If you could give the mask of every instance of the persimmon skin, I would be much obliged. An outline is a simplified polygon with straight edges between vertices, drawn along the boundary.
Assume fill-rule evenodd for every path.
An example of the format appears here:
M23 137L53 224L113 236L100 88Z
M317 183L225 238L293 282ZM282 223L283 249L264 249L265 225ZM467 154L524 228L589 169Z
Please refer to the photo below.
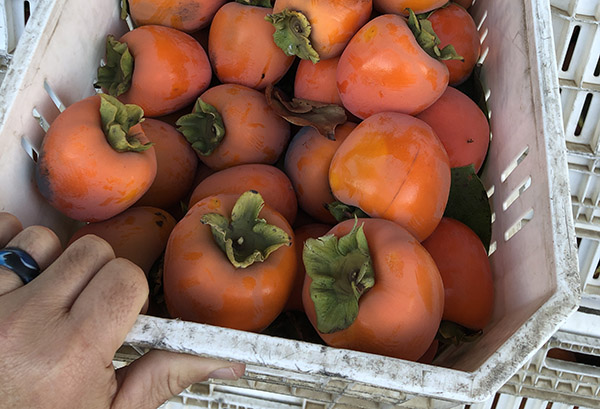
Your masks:
M53 207L72 219L89 222L105 220L114 216L133 205L149 188L155 178L157 169L156 155L153 146L143 152L117 152L110 146L102 129L100 113L100 96L95 95L74 103L68 107L52 123L43 140L35 173L38 189ZM136 134L142 143L149 142L139 124L132 127L131 133Z
M147 25L159 25L166 26L190 33L197 31L209 25L214 15L221 6L226 3L226 0L128 0L129 12L136 26Z
M317 63L313 63L309 60L300 60L296 72L294 83L294 96L298 98L311 100L331 104L342 105L337 88L336 79L337 66L339 61L339 56L325 60L321 60Z
M195 177L198 160L197 155L182 135L172 126L162 121L150 118L146 118L141 124L143 130L155 149L157 161L157 174L151 186L135 205L140 206L153 206L163 209L167 209L179 203L190 191Z
M272 13L278 13L286 9L302 12L310 22L311 28L310 41L312 46L319 55L320 59L324 60L339 56L350 39L359 28L367 22L371 15L372 9L372 0L357 0L351 1L339 0L308 1L304 0L275 0Z
M451 175L447 153L431 127L421 120L402 113L385 112L373 115L361 122L346 138L336 151L330 165L329 174L329 182L334 196L343 203L358 207L372 217L378 217L394 221L404 227L421 241L431 234L441 219L448 199Z
M284 76L291 66L294 60L294 56L288 56L273 42L273 34L275 30L272 24L265 20L265 16L273 11L269 8L245 5L234 2L223 5L216 14L210 26L208 51L212 65L217 76L222 83L234 83L244 85L261 91L269 84L275 84Z
M291 141L286 152L284 163L284 168L292 183L300 207L310 216L323 223L335 224L336 220L325 206L336 200L331 191L329 183L329 169L331 161L337 149L356 126L353 122L347 122L336 127L334 136L336 140L329 140L312 127L308 126L301 128Z
M121 213L109 219L94 223L89 223L79 228L70 239L69 244L87 234L94 234L104 239L112 246L116 257L126 258L135 263L148 275L152 266L164 250L170 234L176 223L174 217L164 210L151 206L135 206L127 209Z
M339 61L336 75L339 94L344 107L353 114L362 119L379 112L392 111L414 115L425 109L439 98L448 85L449 75L447 67L441 62L431 57L419 46L404 17L398 15L386 14L374 18L364 25L352 38L344 50Z
M298 265L293 286L292 291L284 309L290 311L304 311L303 303L302 299L303 285L306 273L302 257L304 242L309 238L315 238L315 239L324 235L332 228L332 225L320 223L311 223L300 226L294 229L294 235L296 242L296 249Z
M354 322L346 329L328 334L318 333L329 346L356 350L415 361L425 353L434 339L441 320L444 304L444 292L441 277L432 258L415 237L396 223L382 219L358 219L359 225L364 223L364 230L368 243L375 274L375 285L359 298L359 312ZM303 306L308 317L316 330L316 314L310 294L311 278L307 275L304 282L303 293ZM346 220L333 227L328 233L340 237L348 233L354 225L355 220Z
M438 8L447 3L447 0L373 0L374 8L381 13L390 13L408 15L406 8L412 9L417 14L427 12Z
M449 73L449 85L458 85L462 83L470 76L477 61L479 59L481 47L477 27L471 15L462 7L456 4L450 3L446 6L438 9L432 12L428 17L436 34L440 40L439 48L442 48L449 44L453 45L458 55L463 57L465 61L455 60L446 60L442 62L447 66Z
M479 237L468 227L459 221L449 218L443 218L434 232L422 244L434 259L443 280L445 292L445 303L443 319L454 322L471 329L476 330L484 329L492 319L494 300L494 286L490 263L485 249Z
M162 116L171 113L192 103L198 95L207 89L211 81L212 75L211 67L207 54L200 44L191 36L181 31L172 28L155 25L147 25L138 27L122 36L119 41L127 43L130 52L134 59L134 67L131 85L130 89L117 97L122 103L139 105L144 111L145 116L150 117Z
M466 10L470 9L469 8L472 4L473 0L456 0L451 2L461 6Z
M199 96L204 102L214 106L221 115L226 129L226 133L220 145L208 156L199 156L200 160L212 169L219 170L240 164L257 163L274 164L283 152L289 140L291 129L290 124L279 116L268 105L264 94L246 86L235 84L223 84L212 87Z
M267 204L283 215L290 224L294 222L298 206L293 186L287 175L275 166L263 164L243 164L218 171L204 178L193 190L189 201L189 208L205 197L221 194L235 194L239 195L249 190L255 190L259 192Z
M489 137L490 133L489 124L483 112L467 95L452 87L448 87L442 96L431 106L416 116L431 126L442 143L448 155L451 168L466 166L473 163L476 173L480 170L486 156L489 144Z
M265 205L259 215L270 224L274 224L286 231L292 238L292 246L283 246L275 251L262 263L255 263L246 268L236 269L214 241L210 226L202 224L200 220L205 213L220 213L228 218L239 195L217 195L203 199L195 204L173 230L169 239L165 253L163 281L166 305L170 315L174 318L249 331L260 331L267 327L282 311L291 291L297 266L295 243L292 229L282 215Z

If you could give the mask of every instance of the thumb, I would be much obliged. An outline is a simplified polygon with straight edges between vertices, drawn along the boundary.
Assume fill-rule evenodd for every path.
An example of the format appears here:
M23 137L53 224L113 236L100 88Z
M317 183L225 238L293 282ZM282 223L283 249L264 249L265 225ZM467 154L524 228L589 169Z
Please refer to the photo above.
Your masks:
M235 380L242 376L245 370L244 364L230 362L171 352L157 350L153 350L127 366L116 370L119 387L110 409L155 409L169 399L179 394L186 388L192 384L212 378Z

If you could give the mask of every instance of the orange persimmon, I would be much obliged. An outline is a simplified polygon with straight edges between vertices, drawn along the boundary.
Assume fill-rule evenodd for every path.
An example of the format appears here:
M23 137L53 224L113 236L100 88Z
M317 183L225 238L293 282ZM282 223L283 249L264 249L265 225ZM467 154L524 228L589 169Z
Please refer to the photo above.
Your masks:
M406 9L408 8L412 9L416 14L427 12L439 8L448 2L448 0L373 0L374 8L381 13L388 13L408 15Z
M284 168L293 185L299 206L308 214L320 222L334 224L336 220L325 206L337 200L332 194L329 182L329 169L331 161L336 151L352 130L356 127L355 123L347 122L336 127L334 135L335 140L330 140L319 133L315 128L307 126L300 129L292 139L287 149L284 162Z
M221 6L227 2L227 0L128 0L129 12L133 21L137 25L159 25L171 27L186 32L191 33L201 29L209 25L214 15Z
M332 228L326 235L316 239L307 239L304 245L303 258L307 273L303 289L303 305L309 319L323 340L330 346L351 349L403 359L416 361L426 352L434 339L441 321L444 304L444 287L434 260L416 238L400 225L384 219L371 218L343 221Z
M38 189L51 205L69 217L81 221L98 221L110 218L130 207L146 192L154 180L157 169L156 155L141 127L142 112L139 107L132 105L123 105L113 97L103 94L89 97L72 104L55 119L49 128L43 140L35 172Z
M261 194L266 203L285 217L291 225L295 221L298 206L293 186L287 175L275 166L264 164L242 164L218 171L204 178L193 190L189 202L189 208L205 197L221 194L241 194L249 190L254 190Z
M165 299L168 311L173 318L249 331L260 331L267 327L282 311L291 291L297 266L295 243L292 229L284 217L263 202L259 193L250 191L240 195L226 194L207 197L196 203L173 229L165 252L163 278Z
M296 55L303 59L308 59L314 62L339 56L350 39L362 25L366 23L371 16L372 6L372 0L357 0L351 1L329 0L316 1L296 0L275 0L273 8L273 14L268 17L277 30L273 36L275 42L287 55Z
M298 65L295 76L294 83L294 96L298 98L316 101L331 104L342 105L337 88L336 79L337 66L339 61L339 56L325 60L321 60L317 63L313 63L308 60L301 60Z
M135 205L140 206L152 206L167 210L181 201L190 192L195 177L198 160L197 156L185 139L174 127L160 120L147 118L140 124L150 142L154 144L157 161L157 174L151 186Z
M208 51L211 63L217 76L222 83L236 83L260 90L264 89L268 84L275 84L282 78L292 65L294 58L285 54L273 41L274 27L264 18L272 12L272 8L230 2L221 7L215 15L210 27Z
M482 110L466 95L453 87L449 87L438 100L428 108L416 116L431 126L442 143L448 155L451 168L465 166L473 164L477 173L480 169L486 156L490 139L490 133L489 124Z
M353 129L336 151L331 162L329 172L329 182L334 196L343 203L360 208L370 216L392 220L403 226L421 241L431 234L441 219L447 203L450 187L451 175L448 157L446 151L430 126L423 121L412 116L400 113L385 112L370 116Z
M106 64L98 69L98 85L111 95L115 96L124 103L140 105L148 118L169 114L193 102L198 95L208 88L212 77L212 71L208 57L203 47L192 37L188 34L173 28L155 25L148 25L138 27L126 33L118 40L111 36L107 38Z
M198 97L192 113L181 117L177 122L178 130L183 133L196 151L201 161L213 169L218 170L237 165L251 163L259 163L274 164L282 153L290 137L290 123L283 119L268 105L265 94L254 89L239 84L222 84L210 88Z

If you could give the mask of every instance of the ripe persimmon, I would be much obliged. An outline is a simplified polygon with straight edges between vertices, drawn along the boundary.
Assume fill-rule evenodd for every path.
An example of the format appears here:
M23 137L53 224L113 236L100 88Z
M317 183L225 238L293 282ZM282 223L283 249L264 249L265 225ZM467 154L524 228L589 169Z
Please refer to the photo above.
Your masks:
M489 123L482 110L467 95L452 87L448 87L438 100L428 108L416 116L431 126L442 143L448 155L451 168L465 166L473 164L477 173L480 169L486 156L490 139Z
M106 65L99 67L97 84L111 95L115 96L124 103L140 105L146 117L154 117L169 114L193 102L198 95L208 88L212 77L212 72L208 56L200 44L188 34L173 28L155 25L148 25L138 27L126 33L118 40L111 36L107 37Z
M372 8L372 0L357 0L351 1L329 0L316 1L296 0L275 0L273 14L268 17L277 30L273 36L275 42L287 55L296 55L303 59L308 59L314 62L339 56L350 39L359 28L370 19Z
M157 174L151 186L135 205L138 206L152 206L164 209L168 209L177 204L190 192L195 177L198 159L194 151L182 135L172 126L162 121L150 118L146 118L141 124L142 128L148 139L152 143L155 150L157 161Z
M94 234L104 239L112 246L116 257L126 258L137 265L148 275L151 267L165 249L169 236L176 223L172 215L161 209L150 206L134 206L107 220L85 224L74 233L70 239L69 244L87 234Z
M284 168L293 185L299 206L309 215L323 223L335 224L336 220L325 206L337 200L332 194L329 182L329 169L331 161L336 151L352 130L356 127L355 123L347 122L336 127L334 135L335 140L330 140L319 133L315 128L307 126L301 128L292 139L287 149L284 162Z
M444 289L440 275L433 259L417 239L401 226L389 220L373 218L343 221L332 228L326 235L319 238L306 240L303 252L304 264L307 272L303 289L303 305L309 319L323 340L330 346L356 350L415 361L425 353L434 339L440 323L444 306Z
M368 117L352 130L336 151L331 162L329 172L329 182L334 196L343 203L360 208L370 216L392 220L403 226L419 240L425 239L435 228L441 219L447 203L450 188L451 174L447 153L431 127L421 120L406 114L391 112L384 112Z
M234 83L244 85L255 89L262 90L269 84L275 84L282 78L292 65L295 57L286 55L273 41L274 27L264 18L272 12L272 8L256 6L234 2L230 2L221 7L215 15L210 27L208 51L211 63L217 76L222 83Z
M298 206L293 186L287 175L275 166L264 164L243 164L220 170L204 178L193 190L189 202L189 208L205 197L221 194L235 194L240 195L246 191L251 190L257 191L268 205L280 213L292 224L295 219Z
M339 60L337 72L337 85L341 100L345 108L356 116L363 119L377 112L392 111L415 115L420 112L437 100L448 86L449 74L446 66L423 49L415 37L405 18L399 15L386 14L374 18L364 25L352 38L344 50ZM409 21L419 24L416 18Z
M129 12L133 21L137 25L159 25L171 27L189 33L193 33L209 25L214 15L221 6L227 2L226 0L128 0Z
M313 63L309 60L301 60L297 67L294 82L294 97L331 104L342 105L337 88L336 79L337 65L339 61L339 56Z
M181 117L177 122L178 130L183 133L196 151L201 161L213 169L218 170L237 165L251 163L259 163L274 164L282 153L290 137L290 124L282 118L268 105L265 94L246 86L235 84L221 84L210 88L198 97L192 113Z
M480 330L486 328L492 317L494 302L494 284L489 259L483 244L479 238L469 227L454 219L444 217L435 230L422 244L434 259L442 278L444 286L445 298L443 319L456 323L473 330Z
M373 0L374 8L382 14L387 13L408 15L407 8L412 9L416 14L427 12L438 8L449 2L446 0Z
M89 97L74 103L68 107L54 120L43 139L35 175L38 189L51 205L72 219L83 221L98 221L110 218L130 207L148 190L156 175L157 165L155 152L139 123L142 118L142 110L134 105L123 105L116 98L103 94Z
M450 43L463 60L447 60L442 62L447 66L449 72L449 85L458 85L464 82L471 74L479 58L481 45L477 27L471 15L462 7L451 2L444 6L435 10L426 17L431 22L433 29L440 41L439 47L444 47Z
M207 197L196 203L173 229L165 252L163 278L165 299L168 311L173 318L250 331L260 331L267 327L282 311L291 291L297 266L295 243L292 229L284 217L265 204L258 193L249 191L241 195L226 194Z

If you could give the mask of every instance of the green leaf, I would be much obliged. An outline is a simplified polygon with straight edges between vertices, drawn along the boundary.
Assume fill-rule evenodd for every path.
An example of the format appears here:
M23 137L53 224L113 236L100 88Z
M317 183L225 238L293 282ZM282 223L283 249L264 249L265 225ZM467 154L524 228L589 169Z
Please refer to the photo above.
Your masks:
M258 217L264 205L264 201L261 195L255 191L247 191L240 196L236 202L229 218L217 213L209 213L202 216L201 222L210 226L215 241L235 268L245 268L255 263L264 261L275 251L284 245L288 246L292 245L292 239L283 229L275 225L268 224L265 220Z
M318 54L312 46L309 38L311 33L311 27L310 23L305 15L298 11L289 10L287 8L279 13L273 14L268 14L264 19L268 21L275 27L275 32L273 36L274 41L277 46L282 49L285 54L289 56L295 55L303 59L308 59L314 63L318 62L320 58Z
M131 86L132 77L133 73L134 61L133 57L129 51L127 43L117 41L112 35L108 35L106 43L106 64L98 68L96 86L102 87L109 95L118 96L128 91Z
M358 207L351 206L343 203L339 201L335 201L325 205L328 211L333 215L335 219L339 222L350 219L357 218L367 218L370 216L367 214Z
M219 145L224 137L226 132L223 120L220 114L215 107L205 102L199 97L197 99L192 113L180 117L176 122L179 132L181 132L192 147L199 155L206 156L210 155Z
M133 104L123 104L115 97L105 94L99 94L101 99L100 112L102 127L107 140L113 149L118 152L141 152L150 148L154 143L141 143L137 135L131 133L131 128L143 121L143 111L141 107Z
M475 172L473 164L462 167L452 168L451 173L451 185L448 202L444 214L445 217L449 217L457 220L465 224L478 235L485 247L486 251L489 249L491 238L491 209L486 190L481 181Z
M412 9L408 8L409 15L407 23L418 43L425 52L433 58L440 60L465 60L462 56L458 55L452 45L449 45L440 50L438 46L441 42L435 32L431 23L427 18L431 13L424 13L417 16Z
M317 329L322 333L331 333L345 329L353 323L359 312L359 298L375 284L374 271L363 226L357 227L357 221L352 230L346 235L340 238L330 234L316 239L310 238L305 241L303 252L303 260L307 273L312 280L310 287L311 299L314 303L317 320Z

